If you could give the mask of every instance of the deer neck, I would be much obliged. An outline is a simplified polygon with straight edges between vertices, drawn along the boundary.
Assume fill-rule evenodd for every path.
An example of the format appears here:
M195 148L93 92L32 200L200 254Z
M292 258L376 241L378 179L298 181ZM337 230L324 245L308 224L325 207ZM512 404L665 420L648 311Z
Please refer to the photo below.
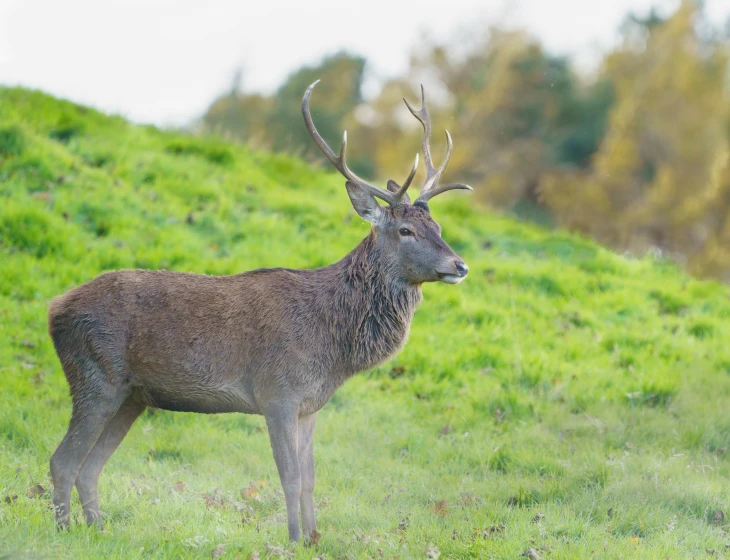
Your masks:
M335 332L339 345L343 350L343 367L349 375L372 367L388 359L402 348L407 339L413 314L421 300L421 285L409 285L394 275L392 264L379 250L373 231L349 254L333 267L339 279L331 304L341 322Z

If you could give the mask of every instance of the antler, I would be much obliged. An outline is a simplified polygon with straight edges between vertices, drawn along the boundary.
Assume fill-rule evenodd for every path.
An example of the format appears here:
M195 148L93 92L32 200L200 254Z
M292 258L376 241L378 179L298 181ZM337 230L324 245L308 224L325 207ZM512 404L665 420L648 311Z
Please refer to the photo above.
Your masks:
M313 89L320 80L318 80L309 86L305 93L302 104L302 113L307 129L315 142L335 168L347 179L366 189L370 194L383 200L391 206L397 205L403 198L416 172L418 164L418 155L417 153L413 168L403 185L394 192L374 186L360 178L347 167L346 159L347 139L347 131L344 132L339 157L334 153L316 129L312 119L309 104L310 97Z
M452 140L448 130L445 131L447 143L447 152L441 165L438 169L434 168L431 154L429 141L431 130L431 124L426 105L425 90L421 84L422 102L422 106L420 110L416 110L405 98L403 100L410 111L419 121L423 126L424 131L423 135L422 144L423 152L426 165L427 176L416 202L422 202L426 203L430 198L449 190L457 189L474 190L469 185L453 183L444 185L436 186L450 159L453 146Z

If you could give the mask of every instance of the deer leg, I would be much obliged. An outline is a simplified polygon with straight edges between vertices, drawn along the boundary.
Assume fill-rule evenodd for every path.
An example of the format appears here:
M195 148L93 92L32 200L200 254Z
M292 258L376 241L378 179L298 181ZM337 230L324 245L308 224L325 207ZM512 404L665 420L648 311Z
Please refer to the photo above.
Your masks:
M54 488L53 501L57 525L62 528L68 528L70 524L69 514L71 493L80 469L86 457L98 439L108 421L113 417L127 396L121 395L116 388L100 387L96 391L90 390L85 392L79 391L74 393L73 410L68 430L61 443L51 458L50 467Z
M298 504L301 491L301 479L297 448L298 430L298 412L296 407L279 405L272 405L267 408L264 413L268 429L274 457L276 463L285 497L287 513L289 537L291 541L298 541L300 537Z
M146 406L127 399L114 416L107 424L93 447L87 456L82 465L75 482L86 520L88 525L96 524L99 528L103 528L98 500L98 480L104 466L123 440L134 422L144 410Z
M300 504L302 519L302 528L305 540L313 537L316 530L313 495L315 480L315 475L313 451L313 440L316 417L316 413L298 420L298 454L301 477L301 485Z

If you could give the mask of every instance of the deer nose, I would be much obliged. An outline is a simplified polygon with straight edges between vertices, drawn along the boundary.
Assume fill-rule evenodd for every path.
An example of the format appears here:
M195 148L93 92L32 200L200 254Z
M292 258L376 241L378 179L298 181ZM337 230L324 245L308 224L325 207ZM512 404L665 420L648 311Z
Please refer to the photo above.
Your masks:
M467 275L469 268L464 262L457 262L455 265L457 272L460 277L464 277Z

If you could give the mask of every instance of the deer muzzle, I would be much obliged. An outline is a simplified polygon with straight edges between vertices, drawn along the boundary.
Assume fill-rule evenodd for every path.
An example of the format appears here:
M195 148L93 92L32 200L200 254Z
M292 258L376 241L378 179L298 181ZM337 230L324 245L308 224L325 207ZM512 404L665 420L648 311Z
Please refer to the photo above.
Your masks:
M459 260L454 263L454 268L455 272L450 272L446 273L442 272L438 273L440 282L441 281L448 284L457 284L463 280L467 276L469 268L464 261Z

